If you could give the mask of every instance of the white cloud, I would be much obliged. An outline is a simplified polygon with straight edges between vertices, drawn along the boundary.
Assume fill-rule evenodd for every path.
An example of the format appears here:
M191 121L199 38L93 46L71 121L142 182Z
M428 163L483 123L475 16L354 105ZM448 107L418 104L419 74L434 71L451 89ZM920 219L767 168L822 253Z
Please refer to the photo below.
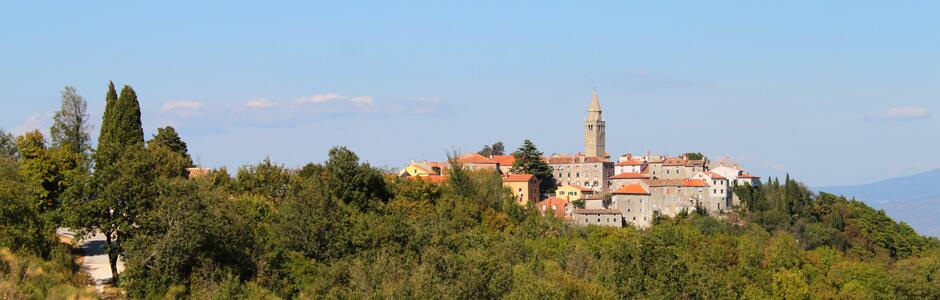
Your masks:
M202 102L195 101L179 100L174 101L168 101L163 103L162 107L162 111L164 112L177 110L182 111L195 111L200 109L204 106Z
M892 107L886 111L876 115L868 117L869 119L880 120L916 120L930 118L931 116L930 112L926 108L920 107Z
M363 107L372 105L374 102L373 97L369 96L357 96L359 97L354 97L350 99L348 99L358 107Z
M271 107L275 105L275 103L264 98L260 98L256 99L250 100L245 103L245 106L250 108L257 109L263 109Z
M311 104L320 104L332 102L348 102L354 104L358 108L365 108L374 105L374 98L371 96L358 96L350 97L333 93L328 93L324 94L319 94L301 98L294 102L298 105Z

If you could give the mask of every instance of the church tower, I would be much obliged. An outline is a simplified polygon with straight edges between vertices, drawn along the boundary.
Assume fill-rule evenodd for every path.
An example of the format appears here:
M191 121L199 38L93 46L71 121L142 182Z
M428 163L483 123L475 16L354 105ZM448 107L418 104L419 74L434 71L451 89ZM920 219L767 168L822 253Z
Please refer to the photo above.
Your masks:
M595 89L593 92L591 101L588 110L588 114L585 123L585 149L584 154L588 157L599 157L603 159L606 155L605 144L605 121L603 120L601 108L599 102L598 96Z

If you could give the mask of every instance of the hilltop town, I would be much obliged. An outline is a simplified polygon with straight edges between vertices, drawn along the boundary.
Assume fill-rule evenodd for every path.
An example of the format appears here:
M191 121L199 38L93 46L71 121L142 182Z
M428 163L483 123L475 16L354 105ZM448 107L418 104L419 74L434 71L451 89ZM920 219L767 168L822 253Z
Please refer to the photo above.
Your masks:
M518 172L517 155L470 153L455 158L457 165L474 172L495 172L502 175L503 184L510 190L519 205L534 205L542 214L553 214L574 224L620 227L630 224L642 228L649 227L656 216L674 217L682 213L698 211L717 216L730 211L741 203L733 191L734 186L744 185L757 186L761 184L760 177L745 172L741 166L728 159L712 161L700 154L692 153L676 156L647 154L643 155L623 154L615 162L606 150L606 127L598 95L593 91L584 125L584 151L573 154L557 154L542 156L541 160L551 168L551 178L555 183L547 188L536 175ZM398 176L440 183L445 182L450 162L413 161L398 172Z

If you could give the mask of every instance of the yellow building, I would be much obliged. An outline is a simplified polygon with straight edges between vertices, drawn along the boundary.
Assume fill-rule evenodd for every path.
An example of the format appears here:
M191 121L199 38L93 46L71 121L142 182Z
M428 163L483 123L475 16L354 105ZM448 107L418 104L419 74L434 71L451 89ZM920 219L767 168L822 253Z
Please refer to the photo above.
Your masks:
M502 177L503 185L510 188L517 203L521 205L526 205L530 202L536 203L539 199L539 181L533 174L515 174Z
M441 175L444 168L442 164L435 162L414 162L414 161L399 172L399 177L421 176L419 177Z
M562 185L556 189L556 197L570 202L573 201L584 198L584 197L589 195L593 195L596 193L592 189L580 186L574 185Z

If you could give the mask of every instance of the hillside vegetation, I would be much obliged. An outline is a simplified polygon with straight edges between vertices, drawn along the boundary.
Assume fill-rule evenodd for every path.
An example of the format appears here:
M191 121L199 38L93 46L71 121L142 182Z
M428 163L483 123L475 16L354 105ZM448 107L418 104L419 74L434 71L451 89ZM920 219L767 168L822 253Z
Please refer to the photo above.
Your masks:
M386 176L381 171L359 161L355 154L343 148L334 148L328 161L293 171L266 161L239 169L233 178L223 168L197 180L162 175L148 184L155 196L149 208L138 217L139 230L125 242L128 269L120 282L130 298L189 297L196 298L307 298L311 297L474 298L771 298L940 298L940 253L937 240L926 238L861 203L827 194L814 195L793 180L737 190L750 210L723 219L694 215L659 220L651 229L575 227L515 204L495 173L470 173L452 167L449 181L441 185ZM13 219L3 210L4 247L42 254L51 259L43 243L29 244L47 239L52 228L25 229L21 224L42 223L37 212L22 213ZM47 285L50 279L28 277L16 286ZM9 192L3 194L5 204L28 196ZM16 176L5 167L4 184ZM54 284L68 284L68 279L57 279Z
M187 179L187 168L194 166L185 144L173 127L161 128L145 142L136 92L127 85L119 92L109 83L103 122L96 150L92 152L83 100L67 87L49 141L37 129L15 138L0 131L0 299L70 299L89 296L66 247L54 241L54 229L67 226L82 234L104 232L111 269L122 256L127 270L113 279L130 299L420 298L424 299L553 298L600 299L629 298L677 299L694 298L797 299L940 298L940 241L921 235L860 202L828 194L815 195L795 180L773 181L759 187L736 188L744 204L738 212L718 218L694 214L656 220L650 229L578 227L516 204L498 174L466 171L453 159L444 183L398 178L359 160L357 155L343 146L330 149L326 162L309 164L296 171L265 160L230 173L224 168Z

